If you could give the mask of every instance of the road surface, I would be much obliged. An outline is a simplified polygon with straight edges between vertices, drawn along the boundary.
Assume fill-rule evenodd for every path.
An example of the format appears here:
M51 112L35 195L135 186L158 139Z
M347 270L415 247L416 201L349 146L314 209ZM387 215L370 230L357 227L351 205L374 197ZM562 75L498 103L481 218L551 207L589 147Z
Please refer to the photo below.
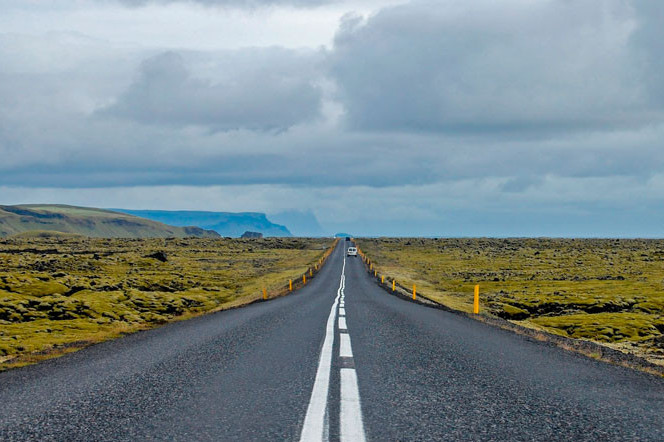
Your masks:
M588 359L466 318L399 299L378 288L366 274L359 258L345 258L343 240L319 274L305 288L285 297L166 326L102 344L44 363L0 374L0 440L461 440L664 440L664 379Z

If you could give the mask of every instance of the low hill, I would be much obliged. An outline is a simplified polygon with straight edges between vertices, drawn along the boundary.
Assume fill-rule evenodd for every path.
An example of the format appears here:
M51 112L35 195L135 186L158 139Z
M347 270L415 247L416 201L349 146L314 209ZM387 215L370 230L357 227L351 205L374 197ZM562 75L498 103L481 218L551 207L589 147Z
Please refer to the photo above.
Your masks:
M74 233L68 233L56 231L42 230L30 230L11 235L11 238L22 239L71 239L86 238L86 236L80 234Z
M184 237L219 237L216 232L205 230L198 227L182 226L173 226L127 214L100 209L60 205L34 205L0 206L0 237L20 234L29 235L34 234L43 235L45 231L77 234L92 237L125 238Z
M293 235L285 226L273 223L263 213L249 212L232 213L228 212L186 211L142 210L110 209L112 210L125 213L176 226L195 225L205 229L213 230L223 236L240 237L245 231L260 232L266 237L289 237Z

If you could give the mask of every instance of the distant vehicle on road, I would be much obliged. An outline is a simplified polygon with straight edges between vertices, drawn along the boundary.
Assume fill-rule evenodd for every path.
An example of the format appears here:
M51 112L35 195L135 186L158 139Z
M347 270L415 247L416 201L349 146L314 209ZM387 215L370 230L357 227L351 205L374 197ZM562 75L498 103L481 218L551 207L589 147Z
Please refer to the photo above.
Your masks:
M351 238L347 236L345 239L346 241L350 241L351 239Z
M357 256L357 248L355 247L349 247L347 252L347 256Z

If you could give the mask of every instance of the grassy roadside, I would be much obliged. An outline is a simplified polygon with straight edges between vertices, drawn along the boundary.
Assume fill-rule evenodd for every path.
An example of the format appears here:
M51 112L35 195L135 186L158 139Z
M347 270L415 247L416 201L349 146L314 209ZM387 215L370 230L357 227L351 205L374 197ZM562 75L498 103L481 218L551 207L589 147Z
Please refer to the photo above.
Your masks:
M567 337L592 341L645 358L651 362L664 365L664 240L480 239L384 239L358 239L358 244L380 273L408 288L416 283L418 293L456 310L472 312L473 286L478 283L481 288L481 309L483 313L509 320L513 323Z
M331 239L274 238L253 240L229 239L148 239L134 240L55 237L0 239L0 370L31 363L129 333L213 311L236 307L261 299L263 287L267 290L268 298L288 293L288 280L292 278L295 288L301 284L302 275L314 270L319 261L325 257L333 244Z

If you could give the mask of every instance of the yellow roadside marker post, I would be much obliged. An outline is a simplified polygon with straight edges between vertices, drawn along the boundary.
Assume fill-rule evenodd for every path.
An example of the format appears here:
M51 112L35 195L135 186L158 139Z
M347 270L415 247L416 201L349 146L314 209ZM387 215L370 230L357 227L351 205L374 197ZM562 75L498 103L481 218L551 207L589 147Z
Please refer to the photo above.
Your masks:
M474 288L474 298L473 313L475 314L479 314L479 284L476 284Z
M267 292L266 288L263 288L262 291L263 295L263 299L266 300L267 298Z
M293 289L292 283L292 279L289 279L289 291L292 291Z
M374 270L374 276L377 277L377 270Z
M303 284L306 284L306 275L303 275Z
M413 300L416 300L416 286L414 283L413 288Z
M385 283L384 282L384 275L381 275L381 284Z
M309 272L310 277L314 276L313 275L313 272L311 268L310 267Z

